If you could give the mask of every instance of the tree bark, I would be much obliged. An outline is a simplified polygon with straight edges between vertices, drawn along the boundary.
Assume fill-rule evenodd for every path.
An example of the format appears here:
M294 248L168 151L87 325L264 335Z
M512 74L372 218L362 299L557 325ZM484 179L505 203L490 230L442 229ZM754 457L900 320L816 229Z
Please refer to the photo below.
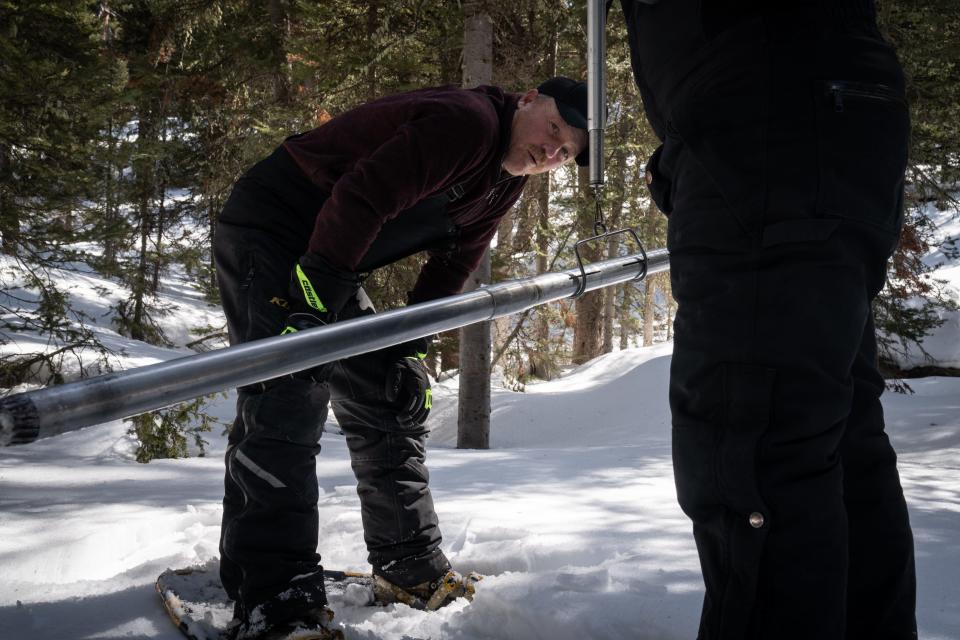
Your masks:
M278 104L289 104L292 100L291 71L287 56L286 44L288 39L289 22L288 9L284 0L269 0L268 8L271 24L274 30L273 37L273 56L276 66L274 70L274 97Z
M653 277L647 277L644 282L645 286L644 293L643 330L643 346L651 346L653 342L656 286Z
M607 287L603 290L602 325L602 338L601 353L605 354L613 352L614 338L614 330L615 304L617 291L617 287Z
M460 371L457 448L488 449L490 432L491 388L490 382L491 378L491 338L490 323L484 322L461 328ZM489 249L480 267L471 276L467 289L474 290L490 279Z
M540 306L534 310L535 315L534 336L534 347L528 354L528 359L530 366L530 375L545 380L551 380L556 376L557 368L550 354L550 328L546 306ZM536 195L537 211L536 245L537 251L536 265L538 274L546 273L548 266L548 257L550 237L549 215L550 179L549 174L542 174L538 179Z
M673 339L673 327L676 308L676 304L672 297L672 293L665 296L667 300L666 305L667 340L669 341Z
M489 322L482 322L460 329L460 373L457 447L484 449L489 448L490 414L490 376L491 327ZM493 25L484 3L476 0L466 0L464 6L463 87L492 83L493 37ZM491 274L490 253L488 249L475 273L469 279L466 290L473 290L489 282Z
M531 251L538 219L539 195L539 183L545 177L542 175L530 176L516 211L516 232L511 236L513 253ZM502 233L501 229L498 234Z
M629 348L630 331L627 329L632 326L630 321L631 305L634 291L634 287L632 283L626 283L616 288L623 290L622 300L618 310L621 330L619 337L619 347L621 351Z
M464 0L463 4L464 20L463 72L462 86L467 88L482 84L488 84L492 83L493 65L493 25L484 0Z
M148 261L147 257L150 229L149 214L150 216L149 196L142 193L138 207L139 221L140 248L137 267L132 287L133 307L133 312L130 322L130 337L136 340L146 340L147 336L146 325L147 317L145 298L147 291L147 281Z
M153 227L151 203L156 193L157 174L154 157L156 153L158 118L152 104L147 98L138 107L137 153L133 164L135 196L137 204L137 231L139 238L139 254L137 258L137 265L130 281L132 310L128 317L128 326L131 338L146 341L149 333L147 329L148 315L145 298L149 289L148 279L149 263L148 255L150 235Z
M0 144L0 234L3 238L0 242L0 252L7 255L16 255L19 238L20 219L12 189L11 149L9 145Z
M551 354L550 326L548 318L548 306L542 305L534 310L535 320L533 336L535 346L528 352L529 372L531 376L545 380L550 380L557 376L558 366ZM551 178L549 172L535 177L537 183L528 185L527 189L536 188L536 234L535 238L537 253L536 265L538 274L546 273L548 266L548 258L550 238L550 222L549 213ZM557 72L557 59L559 39L557 26L555 23L550 30L550 40L541 76L545 78L554 77Z
M379 26L379 16L380 0L369 0L367 7L367 19L366 30L368 42L375 42L376 33ZM374 100L378 94L377 85L376 64L368 64L364 72L366 85L367 100Z
M586 293L575 301L576 323L574 329L573 364L582 364L600 355L602 324L601 320L603 300L601 291L596 290ZM589 169L585 167L578 167L579 200L578 225L580 238L594 236L595 208L595 200L589 184ZM582 246L580 252L585 262L596 262L601 256L600 242L590 242Z
M656 293L658 288L654 276L648 276L644 282L644 293L643 328L643 346L650 346L653 344L654 334L654 323L656 308L655 301ZM655 204L651 201L646 213L648 230L647 237L651 238L655 237L655 233L660 213Z
M217 219L219 212L219 199L215 199L211 194L208 194L207 209L207 216L209 228L209 261L210 283L210 290L217 292L219 286L216 271L216 263L213 249L216 236Z
M610 230L620 229L627 196L627 155L626 144L616 144L609 165L608 174L611 178L607 181L610 191L608 225ZM614 337L615 300L620 287L608 287L603 289L603 314L602 353L609 353L613 351ZM623 236L612 236L607 240L606 257L613 258L618 255ZM617 128L619 140L624 140L630 132L628 118L621 118Z
M615 301L619 287L607 287L603 290L602 329L602 353L609 353L613 352L614 333ZM611 214L609 218L609 230L619 229L624 198L623 187L624 172L620 171L616 182L617 186L611 208ZM612 236L607 241L606 254L609 259L618 256L622 236Z
M159 202L155 230L155 241L150 292L154 295L158 294L160 276L162 268L163 244L163 234L165 229L166 217L166 181L164 178L159 185Z
M105 169L104 184L104 254L104 263L108 269L116 265L119 252L119 239L118 227L120 223L119 199L118 195L121 172L114 167L114 157L117 147L117 138L115 134L113 119L112 115L108 121L107 134L107 145L109 150Z
M514 207L504 215L498 226L495 255L491 254L491 275L488 282L499 282L516 277L512 262L512 256L515 250L514 242L515 238L513 229L515 213L519 207ZM496 347L503 345L510 333L512 320L509 316L493 320L491 324L492 331L491 346ZM521 196L520 207L524 204L525 196Z
M114 115L110 115L107 120L105 142L107 149L103 180L103 192L104 202L102 227L104 231L102 235L103 249L103 264L108 273L116 268L118 255L120 251L119 230L121 219L119 204L122 168L115 165L119 143L114 120ZM113 13L110 0L102 0L100 4L101 38L107 55L112 61L115 57L114 42L114 27L112 23Z

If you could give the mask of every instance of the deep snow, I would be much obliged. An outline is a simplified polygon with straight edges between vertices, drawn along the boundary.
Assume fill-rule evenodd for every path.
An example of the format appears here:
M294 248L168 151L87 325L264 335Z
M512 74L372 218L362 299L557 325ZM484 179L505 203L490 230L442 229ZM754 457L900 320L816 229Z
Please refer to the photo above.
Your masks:
M497 390L493 399L493 449L486 451L453 450L455 380L438 385L434 430L429 455L433 490L445 537L444 548L457 567L487 574L472 605L459 603L433 614L398 605L385 608L341 607L336 616L350 638L543 639L689 639L695 636L702 586L689 523L676 505L670 462L666 382L671 349L668 345L609 354L555 381L530 386L525 394ZM206 561L215 556L219 529L222 439L215 437L211 457L138 464L131 459L132 444L121 423L110 423L0 452L0 638L7 640L82 638L180 638L162 611L151 583L163 569ZM917 540L921 639L960 639L960 384L960 379L930 378L910 381L917 394L885 396L890 430L901 455L901 469ZM365 569L358 503L344 441L334 433L326 433L319 465L322 554L329 568ZM231 412L229 398L217 404L223 419Z
M491 451L456 451L456 379L436 385L428 461L447 554L458 568L487 574L472 605L457 603L437 613L423 613L401 605L385 608L341 607L336 614L350 639L551 639L671 640L695 638L703 586L689 523L676 504L670 457L667 387L670 344L602 356L552 382L529 385L525 394L494 388ZM161 609L152 583L163 569L204 562L217 556L224 441L213 433L209 457L138 464L133 459L134 442L119 421L18 447L0 448L0 640L181 638ZM959 378L911 379L914 395L887 394L884 400L891 437L897 449L916 539L920 637L926 640L960 640L960 391ZM317 473L320 484L321 552L328 568L366 570L358 503L344 439L333 432L325 434ZM104 343L116 351L113 365L123 369L185 354L123 338L109 326L108 307L127 295L120 287L80 267L57 274ZM178 345L191 340L191 327L222 324L222 315L193 292L189 277L174 273L165 279L163 301L172 308L159 322ZM960 315L954 311L924 345L941 365L960 365ZM926 258L960 300L960 266L941 246ZM955 213L943 212L936 218L942 237L957 240L960 229ZM2 352L41 349L47 340L20 334ZM222 421L232 420L232 395L211 405ZM929 364L921 354L911 353L903 365ZM8 274L13 266L0 257L0 274Z

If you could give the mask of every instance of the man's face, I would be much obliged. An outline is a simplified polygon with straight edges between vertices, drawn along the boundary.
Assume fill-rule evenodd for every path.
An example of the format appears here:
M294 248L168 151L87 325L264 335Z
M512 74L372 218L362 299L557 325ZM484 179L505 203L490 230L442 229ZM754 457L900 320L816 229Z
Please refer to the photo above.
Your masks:
M557 109L556 103L553 98L538 95L537 90L529 90L521 99L514 117L510 142L502 167L507 173L517 176L543 173L551 170L568 161L572 161L587 145L587 132L567 124Z

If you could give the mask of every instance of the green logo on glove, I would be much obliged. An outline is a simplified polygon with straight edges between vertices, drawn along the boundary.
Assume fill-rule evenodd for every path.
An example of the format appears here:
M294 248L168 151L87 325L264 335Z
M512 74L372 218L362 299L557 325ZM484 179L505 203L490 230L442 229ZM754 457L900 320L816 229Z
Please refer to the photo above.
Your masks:
M432 389L428 388L425 393L425 402L424 407L427 409L432 409Z
M328 311L316 293L313 286L298 263L295 268L295 272L304 295L305 300L309 306L318 311L325 313Z

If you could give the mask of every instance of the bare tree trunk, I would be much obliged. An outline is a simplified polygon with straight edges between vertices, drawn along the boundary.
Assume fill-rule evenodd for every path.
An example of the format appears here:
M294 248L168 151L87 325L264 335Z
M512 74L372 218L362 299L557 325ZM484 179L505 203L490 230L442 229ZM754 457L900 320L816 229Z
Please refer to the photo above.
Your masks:
M611 195L608 224L611 231L620 228L627 196L627 150L625 145L620 144L615 146L608 171L610 178L608 182ZM603 309L603 336L602 353L609 353L613 351L614 337L614 320L616 313L614 309L615 300L620 287L608 287L603 289L604 294ZM616 257L619 251L623 236L613 236L608 239L606 255L610 259ZM629 133L629 123L626 118L622 118L618 125L618 132L621 140L626 138Z
M458 420L458 448L489 449L490 413L490 352L491 348L490 323L484 322L465 327L460 332L460 374ZM463 87L492 83L493 37L493 23L483 3L477 0L465 0L464 7ZM467 283L467 290L475 289L489 281L491 273L489 248L485 253L480 266Z
M114 118L112 114L108 119L106 132L107 158L103 180L104 190L104 213L102 241L103 245L103 265L108 270L115 268L120 249L119 232L120 221L119 198L119 191L122 169L114 165L118 144L118 137L115 130ZM101 38L110 59L114 60L114 28L112 23L113 13L110 0L102 0L100 4L100 17L102 25Z
M105 228L104 241L104 263L108 268L116 264L119 252L118 231L120 216L117 193L119 184L120 172L114 168L113 155L117 146L113 120L111 116L108 125L107 143L110 151L107 160L104 183L104 224Z
M672 293L667 295L666 310L667 336L668 341L673 339L673 331L674 317L676 308L676 304L672 297Z
M603 289L602 324L602 339L601 352L605 354L613 352L614 336L615 299L617 291L617 287L607 287Z
M150 291L153 295L157 295L159 288L159 282L162 265L163 245L163 234L165 229L166 215L166 203L165 199L166 185L166 180L162 180L159 189L159 203L155 228L155 253L152 268L152 275Z
M491 340L490 323L484 322L462 328L460 335L460 371L457 448L489 449L490 429L491 365L490 360ZM490 278L488 249L487 258L471 276L466 290L476 289Z
M488 84L492 82L493 65L493 23L487 10L486 3L482 0L464 0L463 4L464 20L463 73L462 86L467 88L482 84Z
M656 286L653 278L649 277L645 279L643 322L643 346L651 346L653 343Z
M550 328L546 306L540 306L534 310L535 318L533 335L534 339L534 346L528 354L531 375L544 380L549 380L555 377L558 369L550 354ZM537 273L541 274L546 272L548 268L548 257L550 236L549 231L549 214L550 180L549 174L543 174L537 177L536 194L537 221L536 236L536 246L537 252L536 265Z
M445 332L440 334L440 348L438 349L440 358L440 371L460 370L460 333L458 329L453 331Z
M216 272L216 265L213 248L216 236L216 226L218 214L219 204L218 200L214 198L212 194L208 194L207 214L209 227L210 240L209 245L210 249L209 256L209 261L211 282L210 283L211 291L217 291L219 287Z
M534 340L534 347L528 354L530 369L530 375L545 380L550 380L557 376L558 368L551 355L550 327L548 319L548 307L543 305L535 309ZM537 273L541 274L547 272L550 235L550 223L549 212L551 179L549 172L536 177L536 186L529 184L527 189L536 188L536 225ZM551 29L548 53L545 59L542 77L547 78L555 76L557 71L556 66L559 40L556 26Z
M601 319L603 299L602 292L597 290L586 293L575 301L576 323L574 329L573 364L582 364L600 355L602 323ZM594 235L595 207L593 192L589 185L589 171L587 167L578 167L579 199L578 226L580 238L584 238ZM581 248L581 254L585 262L596 262L602 253L598 242L584 244Z
M616 288L622 289L622 300L618 310L620 321L620 326L619 347L621 351L629 348L629 343L630 333L628 329L631 325L630 319L631 305L631 300L633 296L634 290L632 283L627 283Z
M269 0L268 6L271 23L274 29L273 38L273 55L276 66L273 73L274 77L274 97L279 104L288 104L292 99L292 89L290 75L290 64L287 59L286 42L287 44L289 26L288 9L284 0Z
M514 236L513 227L516 208L512 208L501 220L498 227L495 257L491 256L492 261L490 282L498 282L510 279L516 275L512 268L512 255L514 251ZM511 318L507 316L493 320L491 324L493 334L491 340L491 346L502 345L510 333Z
M541 274L547 271L550 236L550 228L549 207L551 180L549 172L530 178L532 184L528 188L534 188L536 215L536 246L537 254L536 263L537 273Z
M538 217L539 195L539 184L544 175L530 176L516 211L516 231L512 238L512 245L514 253L530 251L534 240Z
M149 264L148 257L149 241L152 228L152 209L151 204L156 192L157 173L155 160L157 135L158 117L148 99L139 106L138 112L137 149L133 166L135 195L137 204L137 231L139 238L139 253L135 270L130 278L131 298L128 302L127 322L130 337L137 340L147 340L149 333L147 329L148 313L145 298L149 290L148 279Z
M615 300L619 287L614 286L602 289L603 295L602 320L602 345L601 350L604 354L613 352L614 334ZM607 242L607 258L613 258L618 254L620 242L618 236L611 236ZM619 227L620 212L619 205L610 221L611 230Z
M602 353L609 353L613 351L614 335L615 300L619 287L607 287L602 290L603 294L602 325ZM615 199L612 204L609 225L611 230L619 228L621 219L624 196L622 185L625 171L621 170L615 184L619 185L615 194ZM607 241L606 253L608 258L616 257L620 249L621 236L611 236Z
M145 328L147 317L145 298L147 291L147 277L148 265L147 254L150 231L149 214L150 216L149 196L143 194L140 199L139 208L139 218L140 250L137 268L132 286L132 291L134 307L130 323L130 337L136 340L145 340L147 335Z
M379 24L379 16L380 0L369 0L367 7L367 24L366 26L368 42L375 42L375 37ZM368 64L365 70L365 78L367 86L367 99L372 100L376 98L378 93L377 89L376 64Z
M652 346L654 338L654 324L656 309L656 294L661 288L655 276L648 276L644 282L644 286L643 335L643 346ZM647 238L655 238L656 234L660 213L655 203L651 200L645 214L647 233L645 234Z
M11 149L9 145L0 144L0 234L2 238L0 242L0 252L7 255L16 255L20 232L20 217L12 190Z

